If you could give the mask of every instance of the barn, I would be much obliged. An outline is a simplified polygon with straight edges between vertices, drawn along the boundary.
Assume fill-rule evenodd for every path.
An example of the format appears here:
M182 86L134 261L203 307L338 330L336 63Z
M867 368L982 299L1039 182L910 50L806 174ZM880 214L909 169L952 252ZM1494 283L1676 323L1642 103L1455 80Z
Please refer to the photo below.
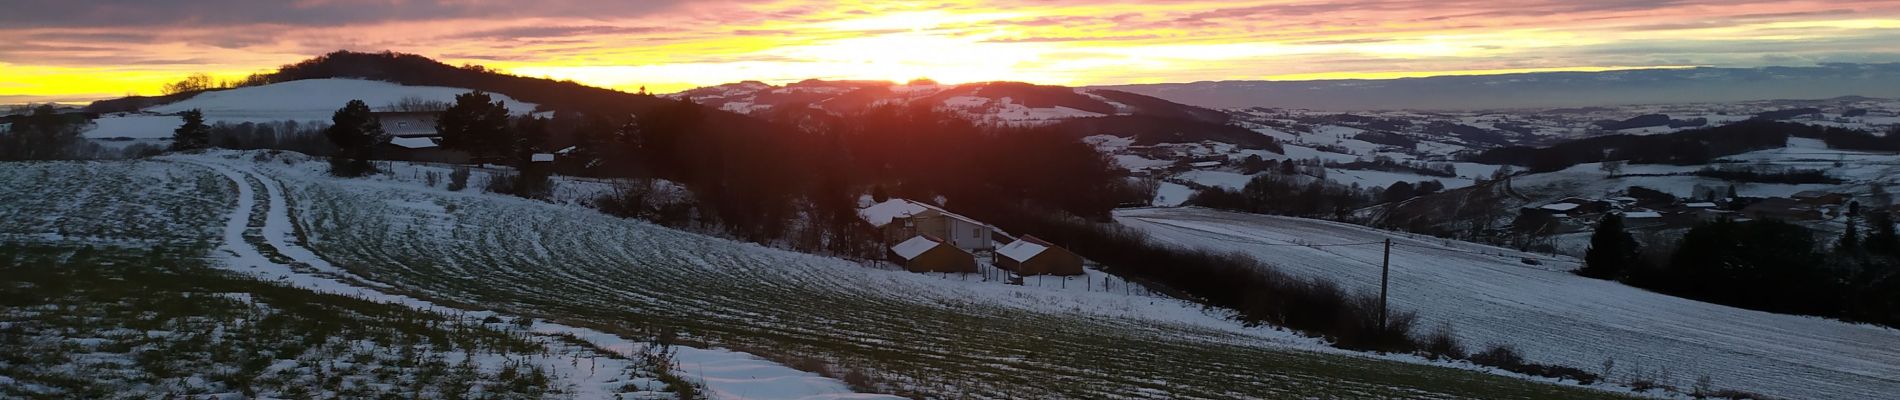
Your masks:
M973 273L978 271L974 256L967 252L937 238L926 235L918 235L890 248L890 253L894 261L904 266L907 271L916 272Z
M1027 235L996 250L996 263L998 267L1012 271L1021 276L1038 275L1079 275L1083 273L1081 258L1070 251L1033 236Z
M405 161L452 163L468 163L471 157L465 152L443 148L439 144L436 122L439 112L425 111L403 111L401 112L376 112L372 114L382 126L385 133L391 136L390 141L381 146L377 151L378 158Z

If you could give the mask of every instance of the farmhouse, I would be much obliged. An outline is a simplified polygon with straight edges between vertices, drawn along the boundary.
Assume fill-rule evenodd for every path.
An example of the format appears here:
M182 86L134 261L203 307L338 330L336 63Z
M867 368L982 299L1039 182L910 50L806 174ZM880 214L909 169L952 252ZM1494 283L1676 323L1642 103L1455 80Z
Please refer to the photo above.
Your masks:
M1019 275L1079 275L1083 273L1081 258L1066 249L1054 245L1033 236L1025 235L1020 239L997 249L996 266L1012 271Z
M974 256L968 252L947 243L940 239L926 235L918 235L891 247L889 252L893 260L909 271L916 272L972 273L978 271Z
M442 148L439 144L439 136L436 131L436 122L437 112L377 112L372 114L391 137L389 142L379 147L378 158L406 161L452 163L465 163L471 160L466 152Z
M993 238L996 231L994 227L970 218L949 212L934 206L904 199L892 199L859 210L859 216L882 231L886 242L904 241L916 236L925 235L940 238L958 248L968 251L995 249Z
M1813 205L1839 205L1844 204L1849 197L1845 194L1814 190L1798 192L1790 197L1804 204Z

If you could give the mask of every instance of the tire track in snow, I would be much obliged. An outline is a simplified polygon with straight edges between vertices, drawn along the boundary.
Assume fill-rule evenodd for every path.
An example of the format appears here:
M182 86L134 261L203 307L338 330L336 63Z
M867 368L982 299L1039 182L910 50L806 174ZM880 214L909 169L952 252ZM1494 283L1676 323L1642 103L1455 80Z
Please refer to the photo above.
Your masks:
M491 316L515 318L491 311L456 309L408 296L360 286L330 277L296 271L289 265L274 262L243 236L251 226L251 215L258 206L266 206L267 214L262 230L266 244L279 253L318 270L353 278L304 247L293 243L287 200L279 182L249 167L180 156L172 161L209 169L231 180L238 189L238 203L229 216L219 250L230 255L225 264L227 269L309 290L403 305L422 310L479 319ZM898 399L894 396L851 392L841 381L798 370L744 353L720 349L702 349L677 345L672 347L678 367L675 372L703 385L714 399L779 399L818 400L835 399ZM529 331L539 334L571 334L603 349L630 357L646 349L647 344L604 332L536 320ZM618 386L618 374L593 375L586 378L609 381L574 381L577 398L613 398L613 386ZM261 205L256 202L256 190L249 181L255 179L263 188L268 201ZM370 283L386 289L390 286L363 279L349 279L355 282Z

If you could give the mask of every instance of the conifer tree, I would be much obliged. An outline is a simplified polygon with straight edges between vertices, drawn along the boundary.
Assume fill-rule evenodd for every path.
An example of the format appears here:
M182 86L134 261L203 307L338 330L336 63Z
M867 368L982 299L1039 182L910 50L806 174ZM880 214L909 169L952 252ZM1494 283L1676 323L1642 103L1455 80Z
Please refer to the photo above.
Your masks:
M502 102L492 100L491 96L480 90L455 96L455 102L438 117L437 130L444 148L466 151L478 161L493 161L510 156L515 144L512 136L508 111Z
M1622 216L1615 214L1605 215L1591 238L1591 245L1586 254L1586 265L1576 273L1580 275L1593 278L1614 280L1623 278L1632 270L1639 257L1638 245L1625 229Z
M184 124L175 129L171 149L177 151L201 149L210 147L210 127L205 124L202 112L198 109L191 109L180 114Z
M339 176L360 176L375 172L373 167L370 163L375 147L388 141L388 136L365 102L358 100L352 100L333 114L333 125L326 130L326 135L340 151L332 156L332 174Z

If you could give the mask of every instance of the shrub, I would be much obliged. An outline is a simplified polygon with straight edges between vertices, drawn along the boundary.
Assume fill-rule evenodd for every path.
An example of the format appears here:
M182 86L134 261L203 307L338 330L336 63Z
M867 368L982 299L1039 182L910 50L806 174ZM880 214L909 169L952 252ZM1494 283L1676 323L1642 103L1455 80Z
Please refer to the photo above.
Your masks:
M459 191L466 188L470 174L470 168L466 166L456 166L449 175L450 181L447 187L449 191Z
M1421 340L1424 352L1432 359L1465 359L1468 355L1462 345L1458 342L1450 325L1442 323L1438 328L1426 336Z

